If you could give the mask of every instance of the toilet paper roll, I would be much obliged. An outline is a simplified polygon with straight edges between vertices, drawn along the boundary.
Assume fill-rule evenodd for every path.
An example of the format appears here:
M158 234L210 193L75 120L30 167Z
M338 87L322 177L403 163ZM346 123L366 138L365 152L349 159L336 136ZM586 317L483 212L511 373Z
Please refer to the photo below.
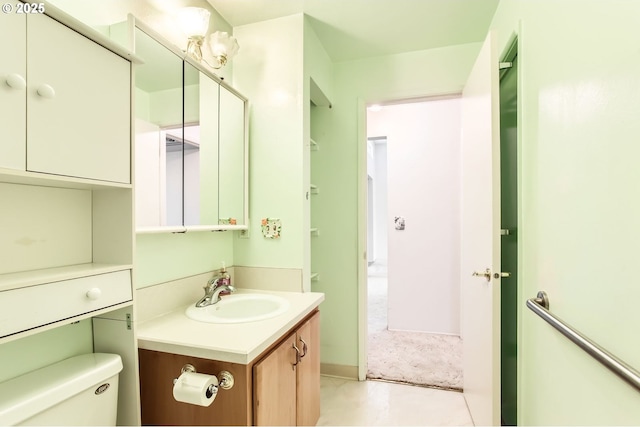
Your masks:
M174 399L180 402L202 406L210 406L216 397L218 389L218 380L216 376L192 372L183 372L175 382L173 388L173 393Z

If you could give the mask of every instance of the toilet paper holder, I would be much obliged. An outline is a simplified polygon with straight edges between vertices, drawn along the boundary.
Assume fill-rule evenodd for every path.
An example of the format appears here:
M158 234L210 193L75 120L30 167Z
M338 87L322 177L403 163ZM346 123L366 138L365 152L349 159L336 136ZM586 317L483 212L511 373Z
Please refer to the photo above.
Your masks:
M234 384L234 377L230 372L223 370L217 375L219 386L211 385L207 391L207 397L210 397L209 394L212 395L217 393L217 389L221 388L225 390L228 390L232 388ZM191 364L185 364L181 370L181 374L186 372L195 373L197 372L196 368ZM173 378L173 385L178 381L178 378Z

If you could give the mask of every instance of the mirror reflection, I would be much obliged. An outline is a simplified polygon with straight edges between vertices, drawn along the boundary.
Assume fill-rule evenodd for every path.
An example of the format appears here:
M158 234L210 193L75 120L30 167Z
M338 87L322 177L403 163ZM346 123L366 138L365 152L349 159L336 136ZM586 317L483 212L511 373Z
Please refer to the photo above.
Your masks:
M183 226L182 203L182 178L183 172L182 155L183 149L182 110L183 88L183 60L138 28L136 28L136 51L145 63L136 67L136 81L135 124L136 134L135 149L136 227Z
M184 67L184 136L182 156L183 168L182 184L183 188L183 202L184 225L200 225L200 181L201 159L201 143L200 126L200 72L191 65L185 62ZM209 167L218 168L214 164Z

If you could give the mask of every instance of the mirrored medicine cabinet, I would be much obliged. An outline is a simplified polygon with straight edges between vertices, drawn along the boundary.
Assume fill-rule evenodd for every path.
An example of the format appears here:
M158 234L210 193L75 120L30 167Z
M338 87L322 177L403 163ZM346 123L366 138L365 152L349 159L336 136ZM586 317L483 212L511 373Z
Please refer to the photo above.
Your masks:
M246 229L248 224L247 139L247 100L227 84L141 23L135 21L135 52L145 62L135 68L135 161L136 231L140 233Z

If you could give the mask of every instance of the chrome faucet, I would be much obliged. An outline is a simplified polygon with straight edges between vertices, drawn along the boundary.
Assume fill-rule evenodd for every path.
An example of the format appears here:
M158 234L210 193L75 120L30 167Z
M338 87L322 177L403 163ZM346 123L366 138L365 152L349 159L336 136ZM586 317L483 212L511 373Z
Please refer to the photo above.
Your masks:
M221 275L216 275L208 281L206 286L203 288L205 292L205 296L198 301L195 306L200 308L205 307L209 305L215 304L221 300L220 293L224 291L235 292L235 287L229 284L220 284L219 281L224 277Z

